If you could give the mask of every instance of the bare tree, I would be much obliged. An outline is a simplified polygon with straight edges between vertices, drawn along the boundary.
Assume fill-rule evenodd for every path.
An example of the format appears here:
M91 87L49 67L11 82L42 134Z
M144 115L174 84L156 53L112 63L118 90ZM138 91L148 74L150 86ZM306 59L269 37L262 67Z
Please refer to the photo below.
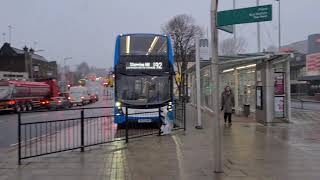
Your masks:
M237 54L242 53L244 52L247 45L247 41L244 38L240 37L239 38L235 40L232 38L226 39L222 41L220 45L220 49L221 55L233 55Z
M77 65L74 75L74 84L77 84L78 81L83 78L90 73L90 69L89 65L85 62L80 63L79 65Z
M89 74L90 73L90 69L89 65L85 62L80 63L77 67L76 72L82 77L83 77Z
M201 27L195 24L195 20L190 16L185 14L181 14L174 17L167 22L162 28L163 33L170 35L173 41L173 46L174 50L175 60L177 71L181 76L181 80L180 82L176 81L176 84L178 88L179 94L180 95L184 90L181 85L185 83L184 74L185 70L187 70L188 63L190 58L193 53L195 45L195 38L198 34L200 36L202 33Z

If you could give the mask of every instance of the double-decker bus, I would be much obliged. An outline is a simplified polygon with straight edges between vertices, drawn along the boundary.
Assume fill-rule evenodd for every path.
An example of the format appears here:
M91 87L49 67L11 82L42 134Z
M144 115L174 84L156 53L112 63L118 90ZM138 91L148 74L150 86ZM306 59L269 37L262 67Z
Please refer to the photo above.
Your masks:
M128 107L128 122L146 123L160 122L161 120L159 113L157 111L161 108L166 108L171 110L174 96L173 92L174 68L174 61L172 45L170 37L165 35L151 34L126 34L124 35L119 35L116 40L115 55L114 61L115 85L114 91L115 101L115 123L121 126L125 124L125 108ZM143 112L155 112L153 113L147 113L143 114Z

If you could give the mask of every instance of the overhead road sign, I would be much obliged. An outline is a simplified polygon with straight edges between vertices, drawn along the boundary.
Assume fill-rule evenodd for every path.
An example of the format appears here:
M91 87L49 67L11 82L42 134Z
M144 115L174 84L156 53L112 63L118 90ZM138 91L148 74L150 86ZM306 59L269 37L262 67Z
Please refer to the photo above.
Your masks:
M262 6L258 6L246 8L237 9L233 10L222 11L218 12L218 14L217 21L218 19L217 26L219 27L237 24L253 23L256 22L271 21L272 19L272 5L266 5Z

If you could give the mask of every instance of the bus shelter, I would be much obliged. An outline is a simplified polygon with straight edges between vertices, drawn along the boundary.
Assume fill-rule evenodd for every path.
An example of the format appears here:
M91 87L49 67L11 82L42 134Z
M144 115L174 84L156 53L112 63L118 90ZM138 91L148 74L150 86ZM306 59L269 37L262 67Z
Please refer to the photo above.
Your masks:
M246 110L256 114L256 120L263 123L267 123L288 121L290 118L290 64L291 54L282 54L260 53L258 54L247 54L232 56L220 56L220 64L219 68L220 74L220 85L219 92L221 94L226 86L230 86L235 96L235 113L238 115L243 115ZM200 82L201 106L207 108L211 109L213 103L211 98L212 92L211 73L211 61L200 61ZM184 73L188 76L188 93L191 104L196 104L196 81L195 64Z

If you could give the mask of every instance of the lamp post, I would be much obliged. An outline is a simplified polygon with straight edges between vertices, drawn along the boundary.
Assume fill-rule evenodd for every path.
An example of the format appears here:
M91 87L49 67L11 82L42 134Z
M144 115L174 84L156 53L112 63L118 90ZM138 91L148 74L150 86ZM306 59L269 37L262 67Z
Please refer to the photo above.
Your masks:
M278 49L280 53L281 45L281 0L275 0L278 1Z
M202 128L201 111L201 102L200 81L201 83L200 78L200 39L198 35L196 38L196 83L197 105L197 124L195 128L198 129L202 129L203 127Z
M2 33L2 35L3 45L6 41L6 33Z
M223 172L222 171L222 145L220 122L219 113L220 115L219 108L219 69L218 48L218 39L217 20L217 16L218 0L211 0L211 38L212 50L212 54L211 65L212 63L211 72L211 83L213 87L212 99L213 105L214 116L213 121L214 129L213 127L214 145L214 172L219 173Z
M63 66L62 71L63 69L62 78L61 79L64 85L65 88L67 83L66 82L66 61L72 59L72 57L67 57L63 59ZM66 91L66 88L63 89Z
M236 25L233 25L233 33L234 37L233 35L234 41L235 45L237 42L236 29ZM236 0L233 0L233 8L235 11L236 7Z
M9 41L10 45L11 43L12 38L11 40L12 37L12 31L13 27L10 25L8 26L9 36Z
M261 49L261 34L260 36L261 33L260 24L261 23L257 22L257 52L260 53ZM260 0L256 0L256 6L259 6L260 4Z

